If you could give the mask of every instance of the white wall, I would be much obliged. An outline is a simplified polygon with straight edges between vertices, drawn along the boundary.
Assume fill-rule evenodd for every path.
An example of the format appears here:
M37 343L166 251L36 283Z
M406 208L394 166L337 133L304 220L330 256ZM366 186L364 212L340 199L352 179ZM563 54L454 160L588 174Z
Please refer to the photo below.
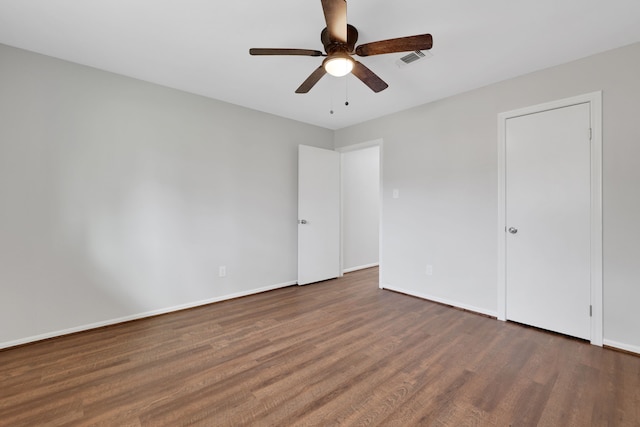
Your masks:
M382 174L384 183L382 237L384 258L381 267L381 282L420 295L495 315L497 310L497 113L599 90L603 90L604 308L604 343L640 353L640 189L640 119L640 43L577 61L523 76L338 131L334 134L337 148L383 137L385 144ZM425 275L425 264L433 264L433 276ZM391 199L392 188L400 189L400 199Z
M297 222L297 144L333 148L333 132L328 130L0 45L0 347L112 321L291 283L296 280ZM218 266L227 266L227 278L218 278Z
M379 146L375 146L356 150L342 152L342 250L343 270L350 271L373 266L378 264L379 252L380 185L380 150Z
M290 283L296 277L296 148L299 143L327 148L338 147L384 138L385 144L381 281L413 293L494 314L497 308L497 113L599 90L603 90L604 260L604 343L640 352L640 285L640 189L640 119L640 43L469 92L334 132L0 45L0 348L62 331ZM217 278L218 265L227 265L229 277ZM425 264L434 265L433 276L425 275ZM394 187L401 191L398 200L390 197Z

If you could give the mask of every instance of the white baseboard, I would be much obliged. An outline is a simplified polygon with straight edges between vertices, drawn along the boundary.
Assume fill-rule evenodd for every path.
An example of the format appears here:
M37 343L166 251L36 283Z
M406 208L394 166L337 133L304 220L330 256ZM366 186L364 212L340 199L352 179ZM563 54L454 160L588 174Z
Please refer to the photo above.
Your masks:
M296 280L288 282L264 287L208 299L189 303L131 315L123 317L84 325L24 338L8 342L0 343L0 349L3 349L70 334L89 330L140 319L183 310L214 303L260 293L285 287L297 284Z
M640 346L630 345L631 344L622 343L610 340L604 339L603 344L607 346L634 353L640 355Z
M376 267L380 265L377 263L371 263L373 264L368 264L354 267L348 268L343 270L343 273L347 273L356 271L369 268Z
M497 318L497 312L480 308L441 298L430 295L418 293L386 284L381 283L379 288L398 292L424 299L433 301L486 315ZM603 339L603 345L634 353L640 355L640 346L633 345L610 340Z
M497 311L488 310L481 308L442 298L431 295L419 293L390 285L386 284L380 284L381 289L385 289L406 294L412 296L427 300L428 300L455 307L474 312L492 317L497 318Z
M281 288L294 285L298 282L294 280L292 281L227 295L180 305L146 312L123 317L61 330L24 338L8 342L0 343L0 349L8 348L65 335L75 333L154 316L178 311L241 297L247 296ZM497 317L497 312L491 311L426 294L418 293L387 284L380 283L380 288L402 293L424 299L456 307L494 317ZM640 355L640 346L633 345L605 339L602 343L607 346L638 354ZM345 273L359 269L369 268L379 265L377 264L361 267L353 269L345 270Z

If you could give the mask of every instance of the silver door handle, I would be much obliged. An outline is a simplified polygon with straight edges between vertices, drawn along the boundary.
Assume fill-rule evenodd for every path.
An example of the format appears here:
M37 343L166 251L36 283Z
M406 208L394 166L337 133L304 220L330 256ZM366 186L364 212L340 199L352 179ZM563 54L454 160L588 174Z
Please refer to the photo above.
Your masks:
M514 234L516 234L518 231L518 229L513 227L511 227L508 229L509 233Z
M301 220L299 220L298 223L301 224L307 224L307 220L303 219Z

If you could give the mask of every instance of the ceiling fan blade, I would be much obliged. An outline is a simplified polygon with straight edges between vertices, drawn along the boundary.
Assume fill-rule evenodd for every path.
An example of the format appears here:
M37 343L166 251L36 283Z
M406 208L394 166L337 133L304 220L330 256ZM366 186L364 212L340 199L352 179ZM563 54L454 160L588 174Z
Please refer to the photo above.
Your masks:
M346 0L321 0L327 26L331 40L343 43L347 43L347 7Z
M253 48L249 50L250 55L288 55L311 56L323 56L322 52L317 50L303 49L277 48Z
M354 60L354 66L351 74L355 75L359 79L372 90L377 93L387 88L388 84L360 62Z
M323 66L320 66L305 80L295 92L296 93L308 93L313 86L327 73Z
M398 38L385 40L359 45L355 51L358 56L367 56L392 53L431 49L433 44L432 36L429 34L418 35Z

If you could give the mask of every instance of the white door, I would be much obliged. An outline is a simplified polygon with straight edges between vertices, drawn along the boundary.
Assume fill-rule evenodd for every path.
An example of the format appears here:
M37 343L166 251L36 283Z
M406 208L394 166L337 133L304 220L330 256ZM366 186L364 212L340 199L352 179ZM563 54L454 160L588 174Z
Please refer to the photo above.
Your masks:
M298 284L302 285L338 277L340 268L340 154L334 151L301 145L299 149L298 206Z
M577 337L589 339L591 335L590 314L590 149L590 111L589 102L507 119L506 126L506 318L515 321Z

